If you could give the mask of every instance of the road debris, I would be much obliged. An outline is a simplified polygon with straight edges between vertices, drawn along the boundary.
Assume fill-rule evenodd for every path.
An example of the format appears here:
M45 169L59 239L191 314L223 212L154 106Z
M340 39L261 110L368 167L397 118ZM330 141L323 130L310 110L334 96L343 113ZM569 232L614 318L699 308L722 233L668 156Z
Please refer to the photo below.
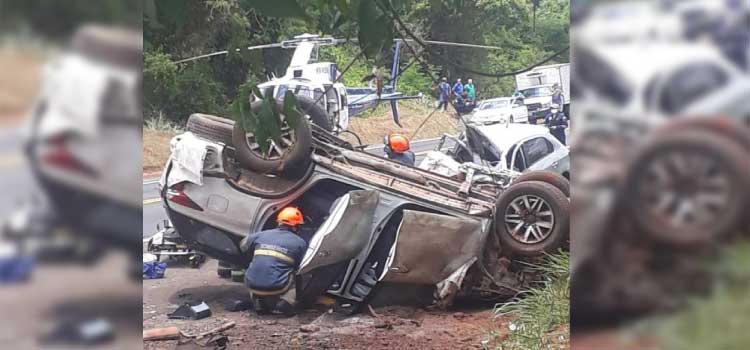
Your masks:
M211 316L211 311L208 305L205 302L201 301L193 305L189 303L184 303L173 312L168 314L168 318L173 319L188 319L197 320Z
M146 330L143 331L143 340L147 341L175 340L180 338L181 332L178 327L166 327L162 328L158 328Z

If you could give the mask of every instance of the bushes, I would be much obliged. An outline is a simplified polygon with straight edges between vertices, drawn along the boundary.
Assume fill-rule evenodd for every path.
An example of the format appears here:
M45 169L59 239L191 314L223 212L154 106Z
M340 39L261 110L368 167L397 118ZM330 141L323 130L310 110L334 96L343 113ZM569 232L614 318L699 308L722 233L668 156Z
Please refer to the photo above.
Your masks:
M223 86L213 78L213 73L209 61L197 62L192 62L179 66L173 63L168 55L158 51L152 52L146 51L144 55L144 72L145 120L164 114L172 121L180 125L184 124L191 113L200 112L222 114L226 108Z

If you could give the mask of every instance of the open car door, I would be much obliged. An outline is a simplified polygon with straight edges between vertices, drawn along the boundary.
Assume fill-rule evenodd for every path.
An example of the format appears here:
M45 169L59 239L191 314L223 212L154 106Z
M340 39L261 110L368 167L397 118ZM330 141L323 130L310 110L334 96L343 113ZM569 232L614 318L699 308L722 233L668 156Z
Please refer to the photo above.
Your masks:
M396 241L392 247L380 280L386 282L425 284L436 285L450 276L456 271L473 261L481 254L481 249L485 238L483 233L481 221L473 219L408 210L404 210L402 221L396 234Z
M300 264L298 272L299 278L297 288L298 299L315 298L323 293L344 271L349 261L360 253L370 241L373 230L372 218L379 201L379 192L370 190L356 190L348 193L335 201L329 216L311 238L307 251Z

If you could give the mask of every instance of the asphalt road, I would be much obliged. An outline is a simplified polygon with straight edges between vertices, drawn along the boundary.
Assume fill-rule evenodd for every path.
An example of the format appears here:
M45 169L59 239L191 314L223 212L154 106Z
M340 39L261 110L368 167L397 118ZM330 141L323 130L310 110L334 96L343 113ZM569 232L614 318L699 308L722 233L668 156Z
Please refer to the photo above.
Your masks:
M143 183L143 237L146 238L151 236L156 230L156 225L167 219L167 217L159 197L158 179L145 180ZM440 139L426 139L414 141L411 144L412 151L414 151L416 155L417 164L422 160L427 152L434 149L437 145ZM382 155L383 153L381 144L366 149L367 152L378 155Z
M20 128L16 127L12 128L0 128L0 175L0 189L2 189L3 197L0 201L0 220L4 220L13 209L18 207L18 204L26 200L33 195L38 196L37 185L33 179L31 171L22 152L22 147L23 135Z

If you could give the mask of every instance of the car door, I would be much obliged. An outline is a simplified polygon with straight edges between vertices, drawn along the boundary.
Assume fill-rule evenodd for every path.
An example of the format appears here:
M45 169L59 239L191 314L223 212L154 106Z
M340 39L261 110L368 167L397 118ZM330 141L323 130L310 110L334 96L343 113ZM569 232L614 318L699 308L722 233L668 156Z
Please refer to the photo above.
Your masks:
M512 106L512 114L516 117L514 118L516 121L520 121L527 122L528 120L528 111L526 107L523 103L523 100L519 99L517 99L513 101Z
M480 255L485 236L482 221L471 218L464 218L425 212L409 210L404 210L403 217L397 232L395 243L392 247L379 280L385 282L435 285L451 276L454 272Z
M356 190L348 193L335 201L328 217L311 238L306 252L299 267L296 280L297 298L305 302L313 302L319 296L326 292L335 281L342 278L349 261L358 255L365 249L371 238L373 231L373 215L379 201L379 192L370 190Z
M307 251L300 264L299 274L307 273L318 268L335 264L349 260L358 255L370 240L373 229L372 217L379 200L379 192L372 190L357 190L349 192L335 201L328 217L311 238Z

